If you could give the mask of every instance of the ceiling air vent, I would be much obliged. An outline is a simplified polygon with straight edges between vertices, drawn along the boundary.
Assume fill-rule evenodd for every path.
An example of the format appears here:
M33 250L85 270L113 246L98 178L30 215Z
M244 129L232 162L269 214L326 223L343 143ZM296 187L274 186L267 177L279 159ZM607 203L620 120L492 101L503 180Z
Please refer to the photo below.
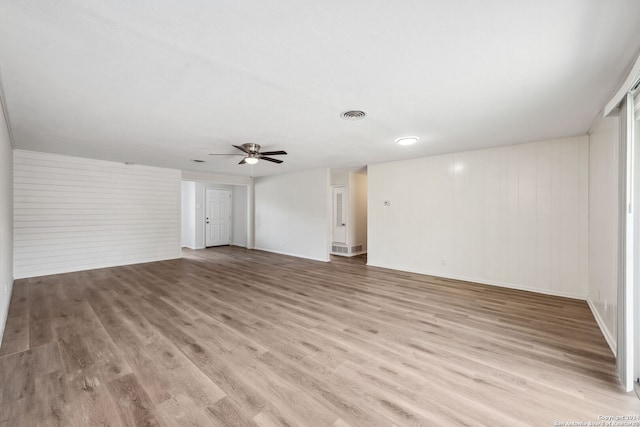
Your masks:
M342 118L348 120L358 120L363 119L366 115L367 114L363 111L359 110L352 110L344 112L341 115Z

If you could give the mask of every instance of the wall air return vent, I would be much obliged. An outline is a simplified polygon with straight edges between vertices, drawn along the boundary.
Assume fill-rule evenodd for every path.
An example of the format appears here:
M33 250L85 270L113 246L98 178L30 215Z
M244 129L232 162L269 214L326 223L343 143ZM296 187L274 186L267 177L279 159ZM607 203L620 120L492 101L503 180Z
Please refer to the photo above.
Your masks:
M352 256L357 255L363 253L363 245L361 244L357 245L349 246L339 243L333 243L331 249L331 253L335 255L339 255Z
M344 246L342 246L332 245L332 252L338 254L346 254L349 252L349 248Z

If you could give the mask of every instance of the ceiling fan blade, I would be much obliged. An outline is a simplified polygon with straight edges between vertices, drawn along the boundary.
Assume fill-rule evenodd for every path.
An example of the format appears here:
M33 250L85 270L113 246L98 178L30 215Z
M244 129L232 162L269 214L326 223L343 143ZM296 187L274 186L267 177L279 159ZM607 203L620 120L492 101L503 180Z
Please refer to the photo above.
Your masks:
M246 157L242 159L239 163L240 164L244 164L246 163L245 159L246 161Z
M244 147L235 145L231 145L234 147L248 154L251 153Z
M287 153L286 151L278 150L280 151L274 151L262 152L259 154L266 155L287 155Z
M266 157L262 155L260 155L260 159L276 163L283 163L283 161L282 160Z

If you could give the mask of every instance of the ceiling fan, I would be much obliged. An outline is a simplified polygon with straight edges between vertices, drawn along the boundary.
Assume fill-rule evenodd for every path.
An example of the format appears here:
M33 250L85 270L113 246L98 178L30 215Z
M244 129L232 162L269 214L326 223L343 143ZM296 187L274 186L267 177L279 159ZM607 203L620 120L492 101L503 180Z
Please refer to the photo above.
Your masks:
M242 151L245 154L209 154L212 155L241 155L246 156L238 164L256 164L261 159L279 164L284 162L278 159L272 158L266 156L277 155L287 155L287 152L282 150L276 151L260 152L260 144L246 143L240 146L234 145L232 146Z

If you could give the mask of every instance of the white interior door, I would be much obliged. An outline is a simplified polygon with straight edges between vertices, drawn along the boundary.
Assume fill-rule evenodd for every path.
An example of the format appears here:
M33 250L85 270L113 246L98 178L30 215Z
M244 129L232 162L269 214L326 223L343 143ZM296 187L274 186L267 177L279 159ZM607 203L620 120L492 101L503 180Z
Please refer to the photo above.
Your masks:
M231 191L227 190L211 189L206 189L205 196L205 247L227 245L231 243Z
M332 188L333 194L333 243L346 243L346 223L347 217L346 212L347 198L346 200L347 190L345 186L338 186Z

